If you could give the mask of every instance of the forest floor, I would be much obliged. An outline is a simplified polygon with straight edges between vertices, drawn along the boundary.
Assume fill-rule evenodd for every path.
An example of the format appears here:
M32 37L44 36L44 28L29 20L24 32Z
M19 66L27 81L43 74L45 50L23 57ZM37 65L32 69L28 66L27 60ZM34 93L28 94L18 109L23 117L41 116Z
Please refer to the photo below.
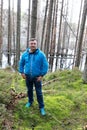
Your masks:
M26 90L25 80L22 79L21 75L17 72L13 73L9 68L4 70L0 70L0 130L86 130L87 124L87 84L84 84L82 78L82 72L80 72L76 67L72 70L57 71L53 73L48 73L43 79L43 90L44 100L45 104L46 116L41 116L39 111L38 104L36 98L36 94L34 90L34 102L31 108L25 108L25 105L27 101L27 97Z

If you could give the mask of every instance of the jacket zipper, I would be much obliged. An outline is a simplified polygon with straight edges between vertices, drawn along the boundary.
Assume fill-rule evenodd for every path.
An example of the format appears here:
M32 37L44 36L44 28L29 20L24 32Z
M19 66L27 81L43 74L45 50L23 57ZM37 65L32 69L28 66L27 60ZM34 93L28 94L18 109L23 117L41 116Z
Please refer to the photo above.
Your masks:
M30 68L30 74L32 77L32 67L33 59L33 55L31 55L31 59Z

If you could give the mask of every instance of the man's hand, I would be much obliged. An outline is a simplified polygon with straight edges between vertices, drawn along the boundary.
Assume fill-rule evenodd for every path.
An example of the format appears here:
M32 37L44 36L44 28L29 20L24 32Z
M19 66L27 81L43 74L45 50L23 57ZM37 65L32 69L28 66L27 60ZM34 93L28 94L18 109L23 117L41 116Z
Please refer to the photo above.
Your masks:
M21 74L22 78L25 79L26 79L26 75L25 74Z
M40 76L36 78L38 79L37 80L38 82L42 80L42 78L44 77Z

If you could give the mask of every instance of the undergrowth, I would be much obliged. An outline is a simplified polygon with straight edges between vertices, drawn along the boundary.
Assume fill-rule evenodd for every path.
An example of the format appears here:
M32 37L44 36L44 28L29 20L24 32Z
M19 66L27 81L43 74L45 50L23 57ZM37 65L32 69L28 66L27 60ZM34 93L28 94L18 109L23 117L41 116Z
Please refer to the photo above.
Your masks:
M84 84L82 80L82 74L77 68L73 68L75 69L71 70L57 71L53 73L49 73L44 77L43 78L43 83L47 82L55 78L57 78L57 80L53 82L46 84L48 85L43 86L43 90L44 100L45 104L46 116L41 116L39 111L35 90L34 93L34 101L33 106L28 109L24 108L27 101L27 97L19 99L13 108L9 110L7 106L11 101L13 97L11 94L11 90L13 90L13 92L17 94L22 93L26 93L27 89L26 90L25 80L23 80L21 76L18 72L13 73L9 70L0 70L0 117L1 115L0 122L0 129L2 130L6 130L6 128L13 130L82 130L83 126L85 126L87 121L87 84Z

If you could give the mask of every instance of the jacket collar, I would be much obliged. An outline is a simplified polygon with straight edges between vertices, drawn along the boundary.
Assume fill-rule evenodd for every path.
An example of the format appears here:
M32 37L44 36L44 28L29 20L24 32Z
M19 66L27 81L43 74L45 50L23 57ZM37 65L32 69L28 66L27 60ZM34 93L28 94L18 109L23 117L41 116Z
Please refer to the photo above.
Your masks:
M37 54L39 51L38 47L34 52L30 52L30 48L26 48L28 49L26 51L30 54Z

